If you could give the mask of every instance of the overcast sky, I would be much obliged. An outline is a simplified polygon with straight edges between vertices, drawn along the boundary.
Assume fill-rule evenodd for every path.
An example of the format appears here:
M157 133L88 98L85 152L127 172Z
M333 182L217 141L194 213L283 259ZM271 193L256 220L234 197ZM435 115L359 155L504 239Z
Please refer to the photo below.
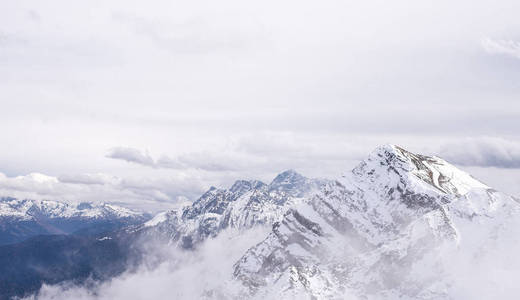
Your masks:
M164 209L180 201L192 200L211 185L226 187L239 178L269 180L283 170L293 168L307 176L334 177L348 171L378 145L392 142L417 152L442 156L494 187L520 196L520 1L515 1L274 1L127 1L0 1L0 193L76 201L115 201L150 210Z

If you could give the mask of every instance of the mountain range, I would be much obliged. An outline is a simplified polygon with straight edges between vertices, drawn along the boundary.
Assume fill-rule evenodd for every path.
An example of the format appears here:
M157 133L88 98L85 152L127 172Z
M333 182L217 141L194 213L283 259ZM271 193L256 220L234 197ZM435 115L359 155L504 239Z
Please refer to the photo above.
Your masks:
M259 227L267 227L271 230L260 243L251 245L229 271L229 276L219 288L211 290L201 287L201 298L230 299L259 298L270 299L465 299L466 291L458 278L471 275L455 267L460 260L475 265L491 257L508 257L504 251L511 245L520 245L520 205L518 199L495 190L440 158L412 153L396 145L386 145L377 148L351 171L333 180L307 178L292 170L281 173L268 184L255 180L238 180L228 189L211 188L193 203L149 218L145 215L108 204L99 205L83 204L72 206L50 201L21 200L3 197L0 203L1 225L0 239L5 245L0 247L0 296L5 298L34 294L43 283L52 284L68 281L81 285L88 278L102 282L136 269L148 254L143 246L153 240L161 245L185 251L197 251L208 239L212 239L229 230L244 232Z
M147 214L135 211L119 206L105 203L101 204L96 204L84 202L74 205L57 201L45 200L18 199L10 197L2 197L0 200L0 245L10 244L23 241L31 237L39 235L58 234L68 234L81 231L86 232L99 232L112 230L134 224L139 224L150 218Z

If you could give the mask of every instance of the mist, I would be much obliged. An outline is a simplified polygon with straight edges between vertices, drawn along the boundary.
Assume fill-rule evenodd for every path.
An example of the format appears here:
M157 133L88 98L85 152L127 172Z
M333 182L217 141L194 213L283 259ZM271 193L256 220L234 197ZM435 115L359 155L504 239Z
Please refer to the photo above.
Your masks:
M229 230L223 231L216 237L207 240L194 250L179 250L175 245L149 241L139 243L145 252L144 260L140 266L117 277L103 283L88 281L82 285L67 283L56 285L44 284L38 293L25 299L172 299L245 299L277 298L270 292L253 295L239 280L232 277L234 266L246 251L266 238L271 229L267 227L257 227L246 231ZM509 211L498 211L487 217L481 215L474 220L465 220L457 223L457 239L437 240L432 237L412 245L414 250L404 250L413 262L410 266L404 261L397 267L394 260L382 260L377 266L398 271L392 274L392 281L402 285L400 289L409 290L418 289L426 299L512 299L516 299L519 291L516 279L520 274L520 260L517 255L520 250L520 240L519 236L520 221L516 218L496 218L500 214L510 215ZM364 299L408 299L405 295L394 294L395 290L381 287L367 294L362 295L346 282L340 282L344 289L337 294L343 299L355 300ZM339 265L362 253L338 253L329 249ZM296 290L289 299L304 299L310 296L301 291ZM343 236L334 243L349 245L348 236ZM420 230L420 220L409 225L415 231ZM325 259L330 262L331 256ZM474 230L480 226L481 230Z
M239 283L232 281L233 266L246 250L262 240L267 234L270 228L259 227L247 231L227 230L220 233L218 237L209 239L194 251L181 250L173 245L168 245L162 242L148 240L139 246L146 252L140 267L129 266L130 271L108 281L101 283L90 280L83 285L75 285L71 283L65 283L57 285L43 285L38 293L25 299L52 299L56 300L64 299L200 299L216 297L215 299L226 298L239 294L243 289Z

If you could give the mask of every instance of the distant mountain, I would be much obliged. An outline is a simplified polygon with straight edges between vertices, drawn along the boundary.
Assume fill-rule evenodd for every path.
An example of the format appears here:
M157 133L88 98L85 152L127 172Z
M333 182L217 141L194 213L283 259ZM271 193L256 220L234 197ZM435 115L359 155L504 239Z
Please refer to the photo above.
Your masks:
M122 238L111 240L102 233L113 232L125 227L140 224L150 219L148 214L109 204L82 203L74 205L56 201L44 200L18 199L10 197L0 198L0 299L6 299L13 296L22 296L38 290L43 283L58 283L63 281L82 282L86 279L102 280L110 278L128 269L130 258L138 258L140 254L134 254L127 239Z
M65 281L73 283L84 284L88 278L97 281L103 281L120 274L134 264L132 259L139 256L132 255L130 245L125 243L125 240L114 240L91 236L72 235L41 235L30 238L20 243L0 246L0 299L9 299L13 297L20 297L27 296L39 290L43 283L52 284L57 284Z
M257 225L271 225L282 218L287 209L302 201L304 197L319 189L326 181L306 178L293 170L288 170L276 176L274 180L269 184L254 180L238 180L228 189L220 189L212 187L191 205L182 208L161 213L141 226L131 230L137 235L164 239L185 249L192 248L209 237L215 237L221 231L228 228L234 228L244 230Z
M279 174L269 185L255 180L238 180L228 189L211 188L192 204L177 210L162 212L149 221L146 215L111 205L103 205L81 204L76 207L52 201L19 200L11 198L4 198L4 215L10 215L10 228L27 228L20 225L27 221L42 233L54 235L39 235L18 243L0 246L0 298L27 295L38 290L43 283L52 284L68 281L83 284L88 277L98 281L110 279L140 264L144 255L148 254L145 249L149 241L163 242L182 249L191 250L206 239L214 237L227 228L247 229L259 225L271 226L275 221L280 220L287 209L324 184L323 180L308 179L292 170ZM106 224L109 220L118 224L106 231ZM23 231L27 236L34 235L35 231ZM63 236L63 232L72 234ZM78 219L78 223L71 222ZM14 255L16 259L9 259Z
M142 223L150 218L147 214L110 204L103 204L81 203L77 205L72 205L58 201L44 200L18 199L10 197L4 197L0 199L0 245L15 243L19 242L31 237L44 234L69 234L74 232L87 234L114 230L129 225Z

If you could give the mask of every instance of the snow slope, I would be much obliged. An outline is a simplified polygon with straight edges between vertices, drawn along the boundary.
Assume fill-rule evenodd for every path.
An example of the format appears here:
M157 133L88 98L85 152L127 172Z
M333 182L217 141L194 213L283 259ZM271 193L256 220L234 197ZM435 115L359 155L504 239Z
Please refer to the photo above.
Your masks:
M235 264L234 278L243 283L245 291L234 295L263 298L279 297L288 299L315 298L345 299L350 297L364 299L453 299L453 275L443 258L457 256L478 257L478 253L491 249L488 244L500 239L501 233L510 237L512 227L518 234L518 226L505 226L504 224L519 224L520 208L514 198L494 190L440 158L413 154L395 145L387 145L377 149L348 175L328 184L318 193L288 210L282 221L275 223L272 231L264 241L253 247Z

